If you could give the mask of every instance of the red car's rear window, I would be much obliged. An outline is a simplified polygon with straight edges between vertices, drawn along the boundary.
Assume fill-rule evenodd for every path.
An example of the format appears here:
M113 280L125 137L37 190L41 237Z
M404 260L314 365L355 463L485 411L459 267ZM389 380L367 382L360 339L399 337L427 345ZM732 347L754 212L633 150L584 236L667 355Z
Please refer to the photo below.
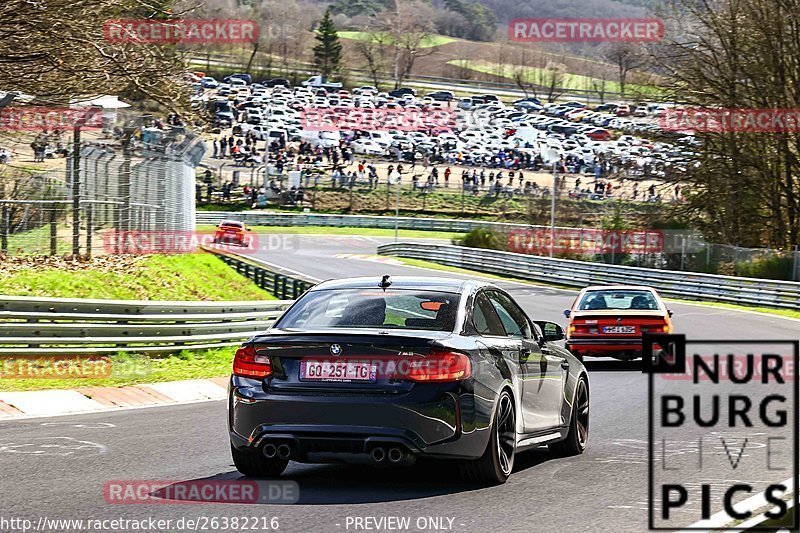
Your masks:
M578 310L659 310L660 306L655 296L652 292L645 290L610 290L590 291L585 293L578 306Z

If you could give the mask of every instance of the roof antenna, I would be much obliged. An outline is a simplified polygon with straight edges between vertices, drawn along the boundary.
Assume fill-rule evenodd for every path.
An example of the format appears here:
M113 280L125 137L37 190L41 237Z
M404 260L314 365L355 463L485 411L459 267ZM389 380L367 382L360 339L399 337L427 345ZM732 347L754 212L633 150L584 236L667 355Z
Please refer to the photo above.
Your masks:
M384 291L385 292L388 287L391 286L392 282L390 280L390 276L388 275L383 275L382 279L379 285Z

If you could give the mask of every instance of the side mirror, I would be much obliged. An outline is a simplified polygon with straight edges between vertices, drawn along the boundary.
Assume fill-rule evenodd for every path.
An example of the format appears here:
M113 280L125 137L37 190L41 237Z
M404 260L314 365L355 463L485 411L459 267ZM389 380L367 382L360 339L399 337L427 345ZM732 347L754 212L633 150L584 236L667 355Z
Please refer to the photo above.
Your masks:
M549 342L553 342L563 340L565 337L564 330L556 323L545 321L536 321L536 323L540 328L543 334L544 341Z
M567 318L569 318L571 314L571 312L568 308L567 310L564 310L564 316Z
M674 316L673 315L673 311L671 310L667 310L669 318L670 317Z

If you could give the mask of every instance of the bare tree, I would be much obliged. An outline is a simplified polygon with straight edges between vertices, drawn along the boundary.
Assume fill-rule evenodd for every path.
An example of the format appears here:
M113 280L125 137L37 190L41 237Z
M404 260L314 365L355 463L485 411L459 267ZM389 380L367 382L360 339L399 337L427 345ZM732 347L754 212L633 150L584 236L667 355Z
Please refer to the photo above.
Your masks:
M647 62L647 56L644 50L638 44L627 42L610 43L604 50L604 57L616 67L618 72L619 92L624 95L628 75L634 70L643 67Z
M375 28L375 24L369 28L365 28L364 32L367 38L358 40L355 44L355 48L359 55L363 58L375 86L380 87L380 74L386 70L386 54L387 48L390 44L390 39L385 32Z
M597 78L592 67L588 76L591 81L591 89L598 97L601 103L605 103L605 99L607 90L607 76L604 68L600 68L600 78Z
M183 55L174 44L165 44L115 43L105 39L103 22L121 15L169 19L181 14L165 12L135 0L49 0L45 3L22 0L8 0L0 4L0 86L5 90L15 90L34 95L39 102L66 103L78 96L93 97L105 94L128 94L150 99L176 111L188 109L188 99L180 76L185 66Z
M394 5L383 14L386 18L385 31L390 38L394 49L392 62L393 66L393 75L395 88L400 87L412 70L416 59L434 53L435 47L423 47L424 43L431 38L434 27L434 11L431 5L421 1L413 0L394 0Z
M667 20L673 29L664 43L656 48L653 56L660 68L668 73L671 84L668 88L675 101L689 109L717 110L791 110L800 108L800 16L800 0L719 0L712 2L680 1ZM733 122L714 132L695 127L698 147L689 163L685 179L689 182L687 200L680 214L706 232L707 237L742 246L764 246L788 248L800 245L800 138L792 128L769 128L765 131L737 130Z
M564 94L565 75L566 67L561 63L549 62L542 71L543 82L542 84L547 94L548 102L553 102Z
M524 93L527 98L531 92L534 97L538 97L538 93L537 86L532 81L532 77L533 56L529 54L527 49L523 48L518 58L515 62L515 68L513 74L513 79L515 83Z

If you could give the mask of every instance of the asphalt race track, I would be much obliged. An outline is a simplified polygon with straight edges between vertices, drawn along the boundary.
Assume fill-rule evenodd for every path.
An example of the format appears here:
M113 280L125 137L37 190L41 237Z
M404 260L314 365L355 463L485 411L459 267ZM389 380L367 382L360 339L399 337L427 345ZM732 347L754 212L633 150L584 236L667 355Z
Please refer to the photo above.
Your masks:
M225 405L222 401L84 415L0 422L0 498L3 516L74 519L107 518L257 517L278 518L279 532L390 531L367 521L356 529L355 517L411 517L409 531L514 532L635 532L647 530L647 382L638 364L596 359L587 363L590 373L591 405L589 450L580 457L554 458L544 450L519 455L511 480L501 487L482 488L453 481L448 470L421 464L405 470L291 464L285 476L299 484L299 502L289 505L202 503L167 500L159 504L120 505L106 503L103 487L111 480L180 481L239 478L230 458L225 425ZM304 236L287 238L289 249L264 251L258 258L318 279L362 275L402 274L449 275L370 258L381 238ZM800 339L800 321L717 308L671 303L676 329L691 339ZM564 323L563 310L571 303L575 293L530 285L501 283L534 318ZM789 474L763 480L764 473L743 459L735 475L742 480L783 481ZM438 528L428 518L445 519ZM696 513L696 507L688 506L679 512ZM708 479L713 484L724 484L730 480Z

